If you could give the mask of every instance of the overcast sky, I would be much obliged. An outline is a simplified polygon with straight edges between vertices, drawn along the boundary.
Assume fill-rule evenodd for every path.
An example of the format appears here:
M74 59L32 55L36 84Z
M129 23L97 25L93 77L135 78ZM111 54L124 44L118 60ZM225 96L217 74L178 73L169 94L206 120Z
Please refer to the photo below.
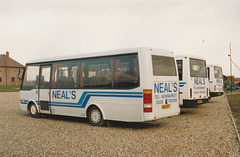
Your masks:
M240 0L43 0L39 1L31 0L0 0L0 55L9 50L11 57L23 64L30 60L59 56L74 55L81 53L103 51L113 49L139 47L149 47L165 49L173 51L176 55L189 54L201 56L207 60L207 64L217 64L223 67L223 72L226 76L230 74L229 59L229 43L232 42L232 51L233 61L240 67ZM240 77L240 71L234 67L233 75Z

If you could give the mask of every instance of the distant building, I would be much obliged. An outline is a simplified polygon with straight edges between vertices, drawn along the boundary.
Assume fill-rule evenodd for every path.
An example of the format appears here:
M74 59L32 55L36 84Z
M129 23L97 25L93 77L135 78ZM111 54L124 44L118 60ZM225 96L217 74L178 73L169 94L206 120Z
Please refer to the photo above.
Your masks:
M9 57L9 52L6 52L6 54L0 54L0 86L4 86L19 85L21 84L21 79L23 71L24 66L18 62ZM20 76L18 79L18 72L20 72L19 75Z
M240 86L240 78L235 78L235 83L239 88Z
M233 76L227 76L227 80L232 81L230 82L235 82L235 77Z

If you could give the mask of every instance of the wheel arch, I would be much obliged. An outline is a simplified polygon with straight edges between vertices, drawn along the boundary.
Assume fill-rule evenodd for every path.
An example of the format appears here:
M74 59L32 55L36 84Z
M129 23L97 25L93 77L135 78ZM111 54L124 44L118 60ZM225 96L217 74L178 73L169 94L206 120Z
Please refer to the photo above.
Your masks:
M91 104L87 107L86 114L87 119L88 117L88 113L91 108L95 106L96 107L100 109L98 110L100 110L102 114L103 120L105 120L105 116L103 108L101 106L94 103L92 104Z
M33 103L36 107L39 113L39 107L35 101L31 100L28 102L27 109L27 111L30 111L30 108Z

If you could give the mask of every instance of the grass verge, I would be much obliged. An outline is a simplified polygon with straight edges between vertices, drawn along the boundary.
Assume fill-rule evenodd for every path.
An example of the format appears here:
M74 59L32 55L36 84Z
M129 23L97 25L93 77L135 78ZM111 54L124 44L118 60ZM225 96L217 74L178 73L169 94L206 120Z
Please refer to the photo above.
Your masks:
M233 90L231 94L231 91L225 91L229 104L230 107L233 115L233 117L235 121L237 129L240 135L240 90L234 90L234 92Z
M0 86L0 92L19 92L20 88L20 86Z

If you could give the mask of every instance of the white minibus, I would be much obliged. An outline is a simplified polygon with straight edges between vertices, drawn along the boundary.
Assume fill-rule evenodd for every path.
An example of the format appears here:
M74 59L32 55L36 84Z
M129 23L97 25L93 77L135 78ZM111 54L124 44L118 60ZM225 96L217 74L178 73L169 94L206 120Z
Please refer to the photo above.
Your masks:
M208 102L209 98L209 90L207 77L207 73L206 62L203 58L194 56L176 56L178 71L179 78L180 98L180 104L185 106L201 104Z
M22 110L27 111L34 117L38 117L42 114L47 114L62 115L88 118L91 125L97 126L101 126L108 120L131 122L140 122L156 120L156 119L178 115L180 114L178 86L178 77L175 57L173 53L165 50L148 48L135 48L129 49L114 50L89 54L84 54L77 56L64 57L52 59L44 59L28 62L26 65L20 91L20 106Z
M222 67L215 65L207 65L208 74L208 78L210 91L210 95L211 97L220 96L224 93L223 90L223 80Z

